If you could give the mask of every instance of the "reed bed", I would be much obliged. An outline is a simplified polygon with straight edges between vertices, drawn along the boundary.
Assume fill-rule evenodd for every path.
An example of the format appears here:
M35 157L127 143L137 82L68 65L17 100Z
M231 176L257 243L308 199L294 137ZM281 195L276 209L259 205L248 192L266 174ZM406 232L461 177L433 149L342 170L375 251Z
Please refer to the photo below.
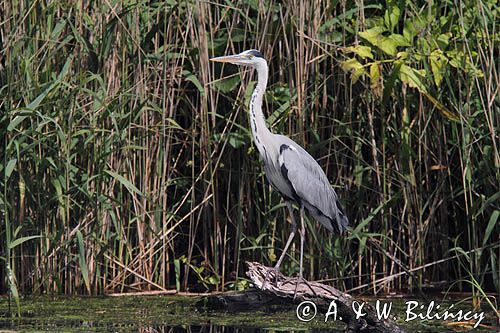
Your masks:
M439 290L472 291L479 297L489 291L500 291L499 255L500 175L499 139L500 11L497 1L394 2L358 1L175 1L18 1L0 3L0 125L1 131L0 190L0 292L90 294L172 289L195 291L244 289L248 284L244 274L247 259L273 265L286 241L290 224L279 195L269 188L251 141L246 110L255 75L234 67L209 63L208 58L255 48L261 50L270 64L270 81L265 103L271 130L291 136L319 160L345 206L353 230L344 238L333 237L312 220L307 220L306 277L329 281L341 289L373 294L402 291L418 292L435 284ZM286 275L298 272L298 252L296 243L282 267Z

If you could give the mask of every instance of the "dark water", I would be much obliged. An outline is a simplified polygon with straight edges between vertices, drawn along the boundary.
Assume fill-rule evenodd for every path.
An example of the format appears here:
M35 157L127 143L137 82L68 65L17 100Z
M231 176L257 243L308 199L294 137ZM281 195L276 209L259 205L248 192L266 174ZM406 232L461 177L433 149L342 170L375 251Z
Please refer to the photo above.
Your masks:
M344 326L342 322L330 320L325 323L323 315L319 315L313 320L306 323L298 320L294 306L269 309L265 312L241 312L237 313L221 312L208 312L195 307L196 298L173 296L146 296L142 297L41 297L25 298L21 300L21 318L12 318L12 311L18 312L15 304L11 304L10 314L8 298L0 296L0 333L8 331L39 332L176 332L217 332L234 333L283 332L343 332ZM416 320L409 322L397 321L410 332L499 332L494 326L496 321L493 311L485 311L485 318L482 322L483 328L472 329L473 322L459 324L440 320ZM393 301L395 314L404 311L404 300ZM466 310L468 304L460 305Z

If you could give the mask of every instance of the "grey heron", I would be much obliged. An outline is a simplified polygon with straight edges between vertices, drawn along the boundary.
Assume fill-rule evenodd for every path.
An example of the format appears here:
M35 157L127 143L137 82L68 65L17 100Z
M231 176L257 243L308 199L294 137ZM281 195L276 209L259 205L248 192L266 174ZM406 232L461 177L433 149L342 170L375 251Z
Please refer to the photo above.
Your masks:
M254 143L263 162L265 173L269 182L274 190L281 194L290 213L292 225L291 232L282 253L274 267L274 271L277 272L297 231L297 226L293 212L292 202L296 202L300 208L300 255L299 280L303 280L303 255L305 234L304 215L304 207L313 218L319 222L331 232L341 234L347 230L348 220L335 191L330 184L324 172L315 159L299 145L288 137L272 133L267 127L262 108L263 98L268 80L268 64L259 50L248 50L234 55L211 58L212 61L248 66L257 70L258 81L251 97L249 106L250 116L250 122Z

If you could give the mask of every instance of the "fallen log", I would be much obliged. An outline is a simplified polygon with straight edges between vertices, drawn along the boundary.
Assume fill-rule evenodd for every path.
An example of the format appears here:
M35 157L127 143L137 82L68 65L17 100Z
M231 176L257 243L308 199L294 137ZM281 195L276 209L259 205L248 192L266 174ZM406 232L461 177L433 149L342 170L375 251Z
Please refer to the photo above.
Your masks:
M251 279L255 286L264 293L271 294L279 298L284 298L299 304L305 301L310 301L315 304L319 312L326 313L331 309L331 304L334 300L337 307L337 318L347 324L346 332L387 332L402 333L406 331L391 320L387 320L379 319L375 309L372 305L365 303L362 309L364 315L358 319L354 309L359 309L359 304L364 302L352 303L357 301L351 296L336 289L330 286L316 282L312 282L301 280L297 287L298 278L288 278L270 268L256 262L247 262L248 266L247 276ZM269 273L269 278L264 287L263 286L265 279Z
M313 302L318 312L332 314L332 301L335 301L337 319L347 324L345 331L350 333L355 332L380 333L384 332L405 333L405 329L388 319L384 320L378 317L375 309L371 304L365 303L361 310L364 315L357 318L356 310L360 311L359 306L364 302L358 302L351 296L338 290L333 287L316 282L301 280L295 293L297 278L288 278L271 268L255 262L247 262L248 268L247 275L257 289L243 292L232 292L213 295L200 302L203 306L214 309L222 309L233 311L253 310L279 304L297 305L305 301ZM268 281L264 284L265 278L269 274Z

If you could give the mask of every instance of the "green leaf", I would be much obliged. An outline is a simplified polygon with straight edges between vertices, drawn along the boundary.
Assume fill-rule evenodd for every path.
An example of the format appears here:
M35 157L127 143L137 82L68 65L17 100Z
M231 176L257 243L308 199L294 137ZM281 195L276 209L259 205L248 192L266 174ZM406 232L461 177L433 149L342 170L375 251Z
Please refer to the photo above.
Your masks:
M412 21L408 20L405 20L403 31L403 35L406 40L412 42L417 33L414 25Z
M435 83L437 87L439 87L443 79L443 74L444 68L443 68L447 63L447 58L446 58L441 50L435 50L430 54L429 58L432 74L433 72L434 83Z
M493 250L489 252L491 253L490 257L490 261L492 270L490 271L494 272L498 272L499 271L498 264L498 259L494 251ZM497 291L498 290L500 289L500 282L499 278L497 274L492 274L493 278L493 283Z
M452 33L450 32L446 33L445 33L438 36L437 40L438 46L439 44L440 49L445 49L448 47L450 38L452 37Z
M63 67L56 80L51 84L36 98L30 103L28 104L26 108L32 110L36 109L49 93L60 83L61 79L65 76L69 69L73 56L69 56L71 57L68 57Z
M411 44L403 35L399 34L391 34L388 38L392 40L396 46L411 46Z
M377 26L370 29L359 33L360 37L366 40L374 46L378 48L385 53L391 56L395 56L397 52L397 47L399 43L392 38L387 37L382 34L388 30L383 27ZM396 40L399 38L395 37Z
M428 93L426 92L422 92L425 97L440 111L442 115L451 120L455 121L459 121L460 117L458 113L453 111L446 107L436 99Z
M220 279L219 276L215 275L214 276L210 276L208 279L208 283L212 285L218 285L220 283Z
M34 110L39 107L39 106L49 93L56 88L68 71L73 58L73 56L69 56L66 61L63 67L56 80L51 83L47 88L25 107L29 110ZM11 131L17 127L23 120L27 118L30 114L23 113L23 114L16 116L9 124L7 128L8 131Z
M201 95L204 95L204 88L203 86L195 75L190 72L191 71L184 70L182 73L186 80L192 82L197 88Z
M76 231L78 246L79 252L78 256L79 260L79 264L86 287L88 292L91 293L90 282L87 264L86 265L85 252L83 238L82 233L81 235L80 229Z
M9 131L9 132L16 128L22 121L28 117L29 116L22 114L24 115L18 115L14 117L12 121L11 121L7 127L7 131Z
M220 80L215 83L214 84L217 89L224 93L227 93L233 90L240 84L241 80L239 75L235 75L235 76Z
M358 80L360 76L364 75L366 72L364 68L363 67L355 70L354 70L351 77L352 83L354 83Z
M245 137L243 134L235 132L229 132L228 135L229 143L233 148L238 149L243 146L245 145Z
M421 79L421 76L419 72L413 68L409 67L408 65L402 64L400 70L400 79L411 87L418 89L421 92L427 92L427 90Z
M174 266L176 282L176 290L179 291L180 291L180 260L178 259L174 259Z
M165 119L166 123L171 124L169 125L165 124L167 128L171 128L180 130L184 130L184 129L177 121L172 118L167 118Z
M381 37L379 42L376 46L385 53L391 56L395 56L397 52L397 43L391 38L385 37Z
M387 29L383 27L379 26L375 27L359 33L360 36L369 42L373 45L377 45L378 42L383 32L387 31Z
M497 221L498 221L500 215L500 211L498 210L496 210L491 214L490 219L485 232L483 240L483 248L487 243L489 238L493 230L497 225Z
M370 58L368 59L373 59L373 56L371 47L362 45L356 45L358 46L344 48L344 52L347 53L354 53L361 57L363 59Z
M16 239L8 244L8 248L11 249L12 249L27 241L38 238L40 238L43 236L39 235L32 235L34 236L29 236L23 237Z
M345 72L357 70L363 68L363 66L357 59L353 58L341 62L341 67Z
M394 31L395 26L396 27L399 20L400 14L400 10L397 6L393 6L387 10L386 11L384 17L384 21L386 26L389 30L390 31Z
M10 177L10 176L14 169L17 162L17 159L15 158L10 160L9 161L5 169L5 181L7 181Z
M270 114L266 120L268 126L273 127L277 121L283 119L283 117L281 116L288 114L287 112L290 111L290 107L292 102L294 102L297 98L297 94L295 94L286 101L282 102L280 106L271 114Z
M352 232L353 235L359 234L360 231L373 220L373 219L389 201L386 201L370 212L368 216L360 222Z
M142 194L140 190L137 187L124 177L117 173L110 170L105 170L106 173L111 176L115 179L119 181L122 185L126 187L128 191L132 194L134 193L142 196Z

